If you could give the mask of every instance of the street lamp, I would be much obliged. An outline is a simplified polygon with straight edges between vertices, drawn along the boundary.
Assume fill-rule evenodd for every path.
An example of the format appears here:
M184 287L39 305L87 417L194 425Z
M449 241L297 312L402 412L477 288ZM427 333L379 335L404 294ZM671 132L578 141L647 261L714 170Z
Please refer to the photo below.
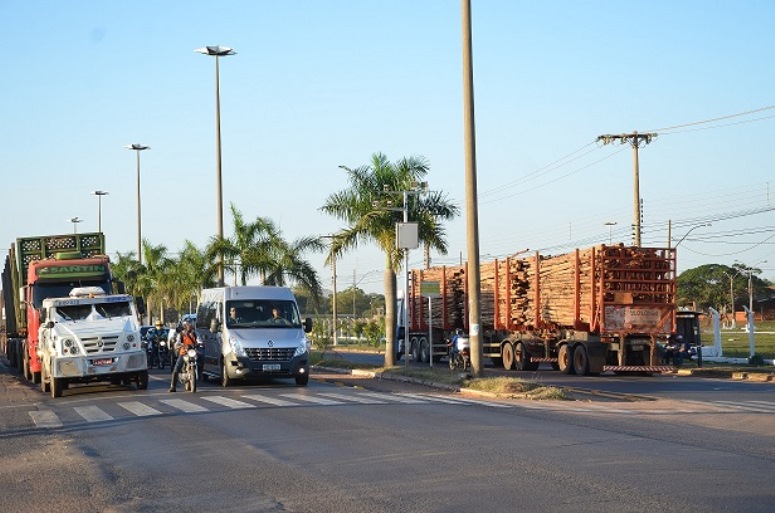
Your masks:
M609 227L609 245L613 244L612 243L612 227L618 224L617 223L616 221L609 221L604 223L604 225Z
M98 191L93 191L92 194L97 196L98 198L98 232L102 234L101 223L101 200L102 196L110 194L106 191L96 190Z
M713 225L710 223L705 223L698 225L694 226L688 230L680 240L676 243L674 247L676 247L694 230L701 227L709 227Z
M140 183L140 152L151 148L149 146L141 144L131 144L124 147L136 152L136 177L137 223L137 241L138 263L142 265L142 251L141 242L142 238L141 221L141 206Z
M194 50L195 52L215 57L215 84L216 106L216 176L217 212L217 227L219 239L223 239L223 217L222 194L222 174L221 143L220 116L219 58L236 54L232 48L217 45L219 46L207 46ZM218 282L219 286L224 286L224 280L223 255L219 253L218 262Z
M749 310L753 313L753 289L752 280L753 268L749 268L745 271L748 273L748 281L749 303ZM763 263L767 263L767 259L756 264L754 265L758 265Z
M69 221L73 223L74 233L75 234L77 234L77 223L79 223L83 221L83 220L76 216L77 217L70 218Z

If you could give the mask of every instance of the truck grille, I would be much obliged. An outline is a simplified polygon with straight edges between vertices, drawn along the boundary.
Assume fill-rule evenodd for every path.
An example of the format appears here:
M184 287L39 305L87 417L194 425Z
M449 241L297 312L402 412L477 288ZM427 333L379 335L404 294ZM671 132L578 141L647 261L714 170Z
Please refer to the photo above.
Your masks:
M292 358L296 348L270 348L260 349L248 348L246 352L251 361L290 361Z
M93 354L103 352L110 352L114 351L119 339L118 335L111 337L97 337L83 338L82 341L84 348L87 354Z

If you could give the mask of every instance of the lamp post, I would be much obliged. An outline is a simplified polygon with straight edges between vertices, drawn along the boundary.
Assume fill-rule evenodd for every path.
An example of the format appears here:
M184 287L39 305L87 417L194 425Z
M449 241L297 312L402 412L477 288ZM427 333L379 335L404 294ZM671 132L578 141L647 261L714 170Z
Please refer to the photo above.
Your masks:
M612 227L618 224L617 223L616 221L609 221L604 223L604 225L609 227L609 245L613 244L612 243Z
M76 216L77 217L70 218L69 221L73 223L74 233L75 234L77 234L77 223L79 223L83 221L83 220Z
M698 225L694 226L688 230L680 240L676 243L674 247L677 247L682 241L693 231L698 228L703 227L709 227L713 225L710 223L705 223Z
M215 57L215 85L216 107L216 184L217 206L217 234L219 239L223 239L222 175L221 141L220 118L219 58L236 54L232 48L218 45L219 46L207 46L194 50L195 52ZM224 286L223 254L218 256L218 282L219 286Z
M101 223L101 200L102 196L110 194L106 191L96 190L98 191L93 191L92 194L97 196L98 198L98 232L102 234Z
M142 264L142 252L141 207L140 180L140 152L151 148L149 146L141 144L131 144L124 147L136 152L136 184L137 218L137 242L138 260L139 264Z
M752 276L754 269L749 267L746 271L748 274L748 281L749 303L749 310L754 313L753 306L753 291ZM767 259L756 264L754 265L758 265L763 263L767 263Z

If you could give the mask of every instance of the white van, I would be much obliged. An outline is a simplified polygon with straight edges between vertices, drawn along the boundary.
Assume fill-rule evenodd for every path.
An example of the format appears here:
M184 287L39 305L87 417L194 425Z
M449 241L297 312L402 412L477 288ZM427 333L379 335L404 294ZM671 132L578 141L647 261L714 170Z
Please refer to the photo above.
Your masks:
M238 379L270 377L293 377L299 386L306 386L309 378L309 352L310 342L306 335L312 328L312 321L308 318L302 322L294 295L289 288L268 286L243 286L208 289L203 290L197 310L196 327L199 338L204 344L203 375L218 377L225 388Z

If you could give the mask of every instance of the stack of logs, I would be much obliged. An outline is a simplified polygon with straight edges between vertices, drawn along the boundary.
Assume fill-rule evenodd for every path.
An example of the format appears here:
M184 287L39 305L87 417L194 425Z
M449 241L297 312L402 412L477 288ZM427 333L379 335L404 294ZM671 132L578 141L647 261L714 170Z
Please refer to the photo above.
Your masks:
M669 250L631 247L619 245L596 247L578 251L578 279L576 275L576 252L555 256L534 256L520 259L514 258L483 263L480 267L481 300L480 307L482 329L511 329L538 327L537 311L542 322L562 326L573 326L578 323L592 324L593 295L604 291L604 302L609 303L655 302L668 303L674 300L674 261ZM434 268L412 272L413 284L422 281L436 281L446 285L439 298L433 299L433 326L451 329L467 327L466 266ZM428 318L427 298L420 299L419 287L413 288L414 306L423 312L423 326L427 328ZM496 275L497 283L498 323L494 323ZM442 327L442 300L446 303L447 323ZM575 305L577 280L579 297L578 320ZM538 275L540 295L536 298L536 271Z

